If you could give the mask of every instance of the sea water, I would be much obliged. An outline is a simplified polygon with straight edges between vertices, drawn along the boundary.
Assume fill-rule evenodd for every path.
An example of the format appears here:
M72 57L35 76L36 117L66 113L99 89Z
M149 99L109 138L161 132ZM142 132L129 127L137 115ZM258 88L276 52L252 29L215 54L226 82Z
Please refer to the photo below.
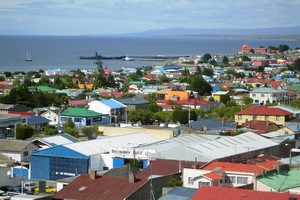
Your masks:
M300 47L300 41L264 40L260 39L256 40L232 39L213 39L174 37L173 38L163 37L121 37L87 36L0 36L0 71L4 72L8 71L12 72L17 71L34 71L54 69L65 69L69 71L79 69L96 69L95 60L82 60L78 58L82 56L94 55L96 50L100 55L107 56L117 56L121 55L132 56L148 56L163 55L167 56L176 55L202 55L206 53L225 55L231 55L236 54L245 42L251 47L270 46L278 46L281 44L285 44L292 48ZM104 67L114 70L121 68L149 66L153 65L153 62L147 61L133 61L111 60L103 60ZM31 55L32 61L26 63L25 58L28 51Z

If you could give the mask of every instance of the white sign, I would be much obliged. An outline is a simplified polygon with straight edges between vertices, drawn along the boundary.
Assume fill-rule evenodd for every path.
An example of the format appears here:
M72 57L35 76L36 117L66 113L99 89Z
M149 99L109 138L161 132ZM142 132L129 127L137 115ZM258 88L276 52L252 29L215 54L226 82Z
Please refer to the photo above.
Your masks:
M133 158L135 158L134 157L138 159L138 158L147 159L147 156L153 153L156 153L156 150L151 149L147 149L129 148L111 148L110 150L110 154L115 155L116 157Z

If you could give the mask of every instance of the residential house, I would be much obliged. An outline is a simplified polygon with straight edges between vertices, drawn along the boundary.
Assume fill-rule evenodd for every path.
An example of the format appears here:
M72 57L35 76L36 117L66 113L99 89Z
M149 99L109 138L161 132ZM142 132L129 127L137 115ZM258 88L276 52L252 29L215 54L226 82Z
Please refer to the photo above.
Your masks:
M286 122L292 119L292 113L281 109L280 108L276 108L261 106L254 106L247 108L235 113L235 122L240 126L244 124L245 122L253 120L264 120L269 121L275 123L280 126L284 126Z
M149 101L142 98L134 97L130 98L122 99L115 99L119 102L125 105L127 108L126 107L127 112L129 111L141 109L146 109L149 103Z
M163 108L164 111L169 110L173 110L178 106L184 109L203 109L204 111L208 111L210 110L212 106L211 106L210 102L205 101L198 99L194 98L196 99L192 99L188 100L189 99L181 100L156 100L156 103Z
M48 109L47 111L40 114L40 116L45 118L49 120L49 125L55 126L59 124L59 110L54 110Z
M289 94L287 90L278 90L271 88L257 88L259 89L255 89L250 92L250 98L254 99L253 100L253 104L258 105L264 105L267 103L279 103L283 102L288 103L290 99L289 98Z
M44 117L40 116L32 116L27 118L27 124L33 128L35 132L41 132L41 131L43 127L48 125L50 121L50 120Z
M198 189L192 197L191 200L197 200L201 199L210 200L220 200L218 199L227 200L239 200L243 199L252 200L257 200L261 199L268 200L296 200L300 198L300 195L297 194L287 193L267 192L248 190L249 189L231 188L222 187L208 186L202 186L202 187Z
M197 166L194 168L184 168L182 178L184 187L199 188L204 185L210 186L229 187L240 187L251 184L255 182L255 177L264 171L272 170L274 168L273 165L278 164L282 164L275 160L269 160L269 161L253 164L234 163L226 162L221 162L215 161L201 167Z
M218 133L222 131L231 131L235 130L236 126L235 124L230 123L226 123L223 121L215 119L201 119L191 123L190 126L192 128L196 131L198 130L200 131L213 132L211 131L216 132Z
M22 124L22 117L21 115L11 114L0 114L0 137L1 139L5 139L7 137L14 137L15 135L16 130L16 126Z
M69 107L61 112L60 115L59 125L61 126L69 119L71 119L77 127L78 126L89 126L99 124L108 124L109 122L109 116L104 114L99 113L94 111L83 108L73 108Z
M242 53L250 53L251 50L255 51L253 52L256 53L265 53L263 54L267 53L267 48L256 47L252 47L252 49L248 44L244 44L240 49L239 52Z
M110 118L110 122L113 123L126 120L126 108L127 106L113 99L108 99L110 100L95 100L89 103L88 102L89 110L104 114L109 116Z
M17 162L28 162L33 152L39 149L39 147L31 142L30 141L14 140L0 140L0 153L8 157L12 160L14 160Z
M252 131L259 134L269 132L276 131L280 128L276 125L277 124L266 120L249 120L251 121L247 121L242 125L246 128L251 129L251 131Z
M70 107L81 108L85 108L88 106L88 102L89 103L93 100L85 99L76 99L74 100L70 99L68 100L68 104Z
M299 195L300 181L299 183L300 176L299 169L298 165L281 165L283 166L279 166L274 170L270 172L263 173L263 174L257 177L256 182L256 190L261 191L283 192L289 192L290 190L297 189Z
M156 159L147 168L135 174L130 169L128 174L119 173L119 175L115 174L114 175L109 172L106 174L99 174L92 170L89 174L82 174L55 194L51 197L58 200L61 199L92 199L96 200L100 199L113 200L133 200L158 199L162 194L162 188L169 186L170 181L175 178L178 179L181 173L181 169L185 166L187 167L192 165L192 162Z

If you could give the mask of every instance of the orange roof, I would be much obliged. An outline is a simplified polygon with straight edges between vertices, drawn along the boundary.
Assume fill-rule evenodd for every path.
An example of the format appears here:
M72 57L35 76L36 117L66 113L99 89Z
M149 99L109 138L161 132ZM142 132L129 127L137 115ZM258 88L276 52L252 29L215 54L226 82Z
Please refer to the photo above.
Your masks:
M240 111L234 114L239 115L259 115L276 116L284 116L291 115L292 113L279 108L273 108L262 106L253 106Z
M207 165L202 168L204 170L214 170L219 168L221 172L222 171L229 171L242 172L249 173L260 174L260 172L264 169L260 167L255 165L249 164L236 163L222 162L213 162Z
M203 176L208 178L212 180L220 179L223 177L218 174L213 172L209 172L211 173L203 174Z

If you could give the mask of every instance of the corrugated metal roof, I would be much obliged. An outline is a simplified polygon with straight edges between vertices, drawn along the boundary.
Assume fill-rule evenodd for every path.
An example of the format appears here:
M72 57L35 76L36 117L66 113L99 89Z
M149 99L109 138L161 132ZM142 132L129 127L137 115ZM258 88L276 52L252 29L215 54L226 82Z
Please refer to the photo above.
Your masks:
M33 124L46 123L50 122L50 120L44 117L40 116L31 116L33 117L28 117L27 119L27 123L29 124Z
M85 155L73 150L66 147L62 145L58 145L60 146L56 146L49 148L45 149L34 152L33 152L32 156L38 155L41 156L61 157L75 158L88 159L88 156Z
M62 145L76 142L80 142L80 140L68 134L64 133L65 134L56 135L48 137L39 138L39 140L43 141L44 142L53 145L51 146Z
M286 90L278 90L271 88L257 88L259 89L254 89L251 91L249 92L252 93L288 93L288 91Z
M160 198L158 199L161 200L190 200L191 198L197 190L198 189L192 188L188 188L176 186L177 187L172 188L170 191Z
M86 199L95 200L121 200L125 199L148 181L146 180L138 180L133 183L129 183L129 179L127 177L107 176L99 176L95 179L90 178L90 174L81 174L81 175L62 189L52 196L53 198L58 199L67 199L88 200Z
M61 116L68 116L85 117L94 117L101 116L103 115L97 112L93 111L83 108L68 108L66 109L61 112Z
M108 99L110 100L101 100L100 102L108 106L113 109L121 108L125 108L127 107L123 104L113 99Z
M125 99L118 99L116 100L123 104L127 105L131 105L146 104L150 102L144 99L136 98L127 98Z
M0 153L1 151L4 152L8 152L6 151L15 152L19 152L23 150L25 148L31 143L30 141L14 140L0 140Z
M159 142L160 140L143 133L135 133L133 134L128 134L119 136L109 137L104 137L99 139L86 141L77 143L69 144L65 145L66 147L78 152L79 152L85 155L92 155L104 152L108 152L112 148L131 148L151 143Z
M256 200L260 200L264 199L268 200L272 199L273 200L287 200L291 197L295 197L296 199L300 199L300 195L293 194L287 193L267 192L259 191L248 190L237 188L215 187L217 186L201 186L195 193L191 199L193 200L197 200L201 199L206 200L215 200L219 199L226 200L239 200L243 199Z

